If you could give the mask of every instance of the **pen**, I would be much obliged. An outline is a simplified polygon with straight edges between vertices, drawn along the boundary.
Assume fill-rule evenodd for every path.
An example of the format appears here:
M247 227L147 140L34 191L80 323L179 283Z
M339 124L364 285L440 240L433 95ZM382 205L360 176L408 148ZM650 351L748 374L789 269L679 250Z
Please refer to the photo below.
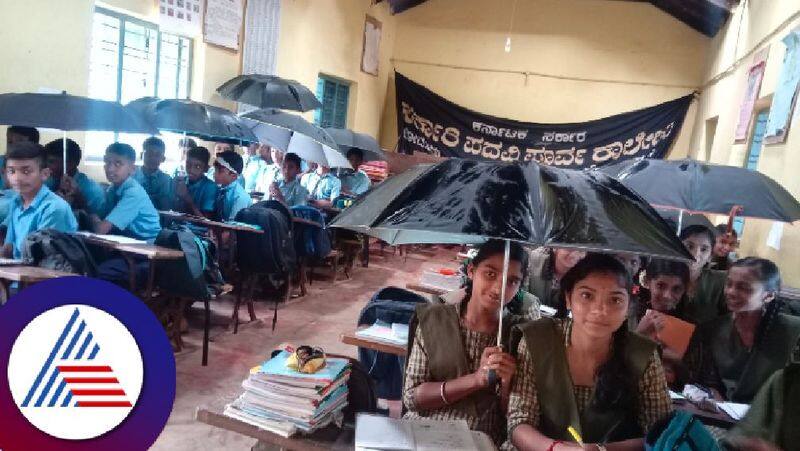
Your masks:
M580 435L574 427L570 426L568 426L567 430L580 446L583 447L584 445L583 441Z

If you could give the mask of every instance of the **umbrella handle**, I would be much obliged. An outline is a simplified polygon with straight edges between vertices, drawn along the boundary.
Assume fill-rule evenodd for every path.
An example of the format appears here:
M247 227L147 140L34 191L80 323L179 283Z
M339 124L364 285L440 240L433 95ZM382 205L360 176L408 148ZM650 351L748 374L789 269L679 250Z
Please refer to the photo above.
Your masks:
M487 375L488 385L489 388L493 388L499 383L499 379L495 370L489 370Z

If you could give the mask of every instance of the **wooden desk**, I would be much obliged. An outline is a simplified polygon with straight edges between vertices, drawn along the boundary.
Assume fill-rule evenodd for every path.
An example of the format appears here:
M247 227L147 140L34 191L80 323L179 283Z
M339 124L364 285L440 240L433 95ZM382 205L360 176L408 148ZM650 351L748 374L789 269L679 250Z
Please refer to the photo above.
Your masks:
M447 290L437 287L415 283L406 284L406 288L410 290L441 296L449 292Z
M245 226L237 224L233 224L225 222L214 221L209 219L172 211L158 211L161 217L177 221L184 221L216 230L221 230L240 231L263 234L263 230L252 227Z
M3 293L0 293L0 304L5 303L9 296L9 286L11 282L18 282L21 290L30 284L36 283L45 280L62 277L75 276L76 274L34 266L16 265L13 266L0 266L0 278L4 282L2 285Z
M375 340L358 336L353 332L351 333L343 333L339 336L342 343L386 353L402 356L407 356L406 346Z
M700 419L706 425L719 427L725 429L730 429L738 422L723 411L717 412L712 412L700 409L690 402L686 401L687 402L673 402L673 409L685 411L692 414Z

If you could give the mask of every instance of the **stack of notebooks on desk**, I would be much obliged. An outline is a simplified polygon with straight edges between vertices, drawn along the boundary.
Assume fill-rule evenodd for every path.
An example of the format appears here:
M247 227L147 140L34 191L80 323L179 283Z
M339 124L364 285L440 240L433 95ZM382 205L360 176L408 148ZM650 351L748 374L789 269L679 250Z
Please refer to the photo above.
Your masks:
M241 384L246 391L225 408L224 414L260 428L286 437L293 436L296 432L311 433L327 425L336 418L347 404L347 382L350 372L349 363L346 359L328 358L325 367L313 374L306 374L295 371L285 365L290 353L283 350L280 354L251 370L249 377Z

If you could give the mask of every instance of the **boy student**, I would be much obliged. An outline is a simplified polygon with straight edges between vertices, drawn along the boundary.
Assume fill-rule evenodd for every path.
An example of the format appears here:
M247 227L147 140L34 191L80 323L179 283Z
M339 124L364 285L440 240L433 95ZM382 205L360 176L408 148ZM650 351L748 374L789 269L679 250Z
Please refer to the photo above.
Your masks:
M254 191L258 182L259 178L268 165L266 160L262 156L262 147L269 147L256 143L248 145L247 153L244 159L244 167L242 173L245 182L244 187L247 192Z
M38 131L36 128L11 125L6 129L6 150L11 146L9 145L21 142L31 142L39 145L40 136ZM4 188L9 187L5 177L5 170L0 176L2 180ZM4 156L0 156L0 166L4 165Z
M315 172L307 175L306 183L305 187L310 194L310 199L309 203L313 206L320 207L330 207L335 199L340 196L341 186L341 181L330 172L330 168L319 164Z
M102 210L106 195L100 185L78 170L82 155L81 147L74 141L70 139L66 140L67 160L67 166L66 175L64 175L64 166L63 151L64 143L63 139L58 139L48 143L44 148L48 167L51 174L46 183L48 187L63 197L75 210L84 210L90 214L97 214Z
M196 147L188 150L185 161L186 175L175 179L175 190L177 201L176 210L198 216L212 217L214 209L214 202L217 188L214 182L207 178L205 174L209 167L210 153L205 147Z
M300 172L301 160L295 153L287 153L283 159L283 163L281 169L282 179L278 181L273 181L269 187L269 197L282 203L290 207L306 204L309 194L307 190L301 185L299 177Z
M165 145L163 141L156 137L150 137L144 141L142 157L143 165L134 172L134 179L144 188L157 210L170 210L173 202L172 184L172 178L158 168L165 160Z
M136 156L134 149L130 145L122 143L113 143L106 148L104 159L104 168L107 179L111 184L106 193L104 208L100 215L91 215L90 218L94 232L101 234L116 233L152 243L161 230L159 215L144 189L133 177L136 168L135 164Z
M184 163L185 162L187 153L189 149L197 147L196 141L190 138L182 138L178 144L181 152L181 156L179 164L173 172L172 177L186 177L186 169Z
M54 193L44 184L50 173L45 164L44 149L40 145L29 142L17 142L9 147L6 156L6 175L10 184L16 195L10 203L8 216L6 220L7 230L3 248L4 257L22 258L22 246L28 234L35 231L45 229L54 229L64 232L75 232L77 228L77 221L69 205L66 201Z
M216 155L214 166L214 178L218 186L218 190L215 197L214 208L214 217L219 220L226 221L233 220L238 212L251 204L251 199L245 190L237 181L243 168L243 161L241 156L237 153L233 151L226 151Z
M272 183L279 181L282 179L281 169L285 153L278 148L267 145L262 145L261 151L262 153L262 158L269 158L273 163L268 164L262 173L256 186L256 191L264 193L268 192Z
M228 143L216 142L215 144L214 151L215 158L219 155L224 152L236 152L236 147L232 144ZM215 178L215 169L213 165L207 170L206 177L213 181ZM240 174L237 180L239 184L243 187L245 186L245 182L244 177Z
M340 177L342 193L349 195L357 196L364 193L370 188L371 182L367 174L359 169L364 160L363 151L356 148L351 148L347 151L346 156L354 171L347 171Z

